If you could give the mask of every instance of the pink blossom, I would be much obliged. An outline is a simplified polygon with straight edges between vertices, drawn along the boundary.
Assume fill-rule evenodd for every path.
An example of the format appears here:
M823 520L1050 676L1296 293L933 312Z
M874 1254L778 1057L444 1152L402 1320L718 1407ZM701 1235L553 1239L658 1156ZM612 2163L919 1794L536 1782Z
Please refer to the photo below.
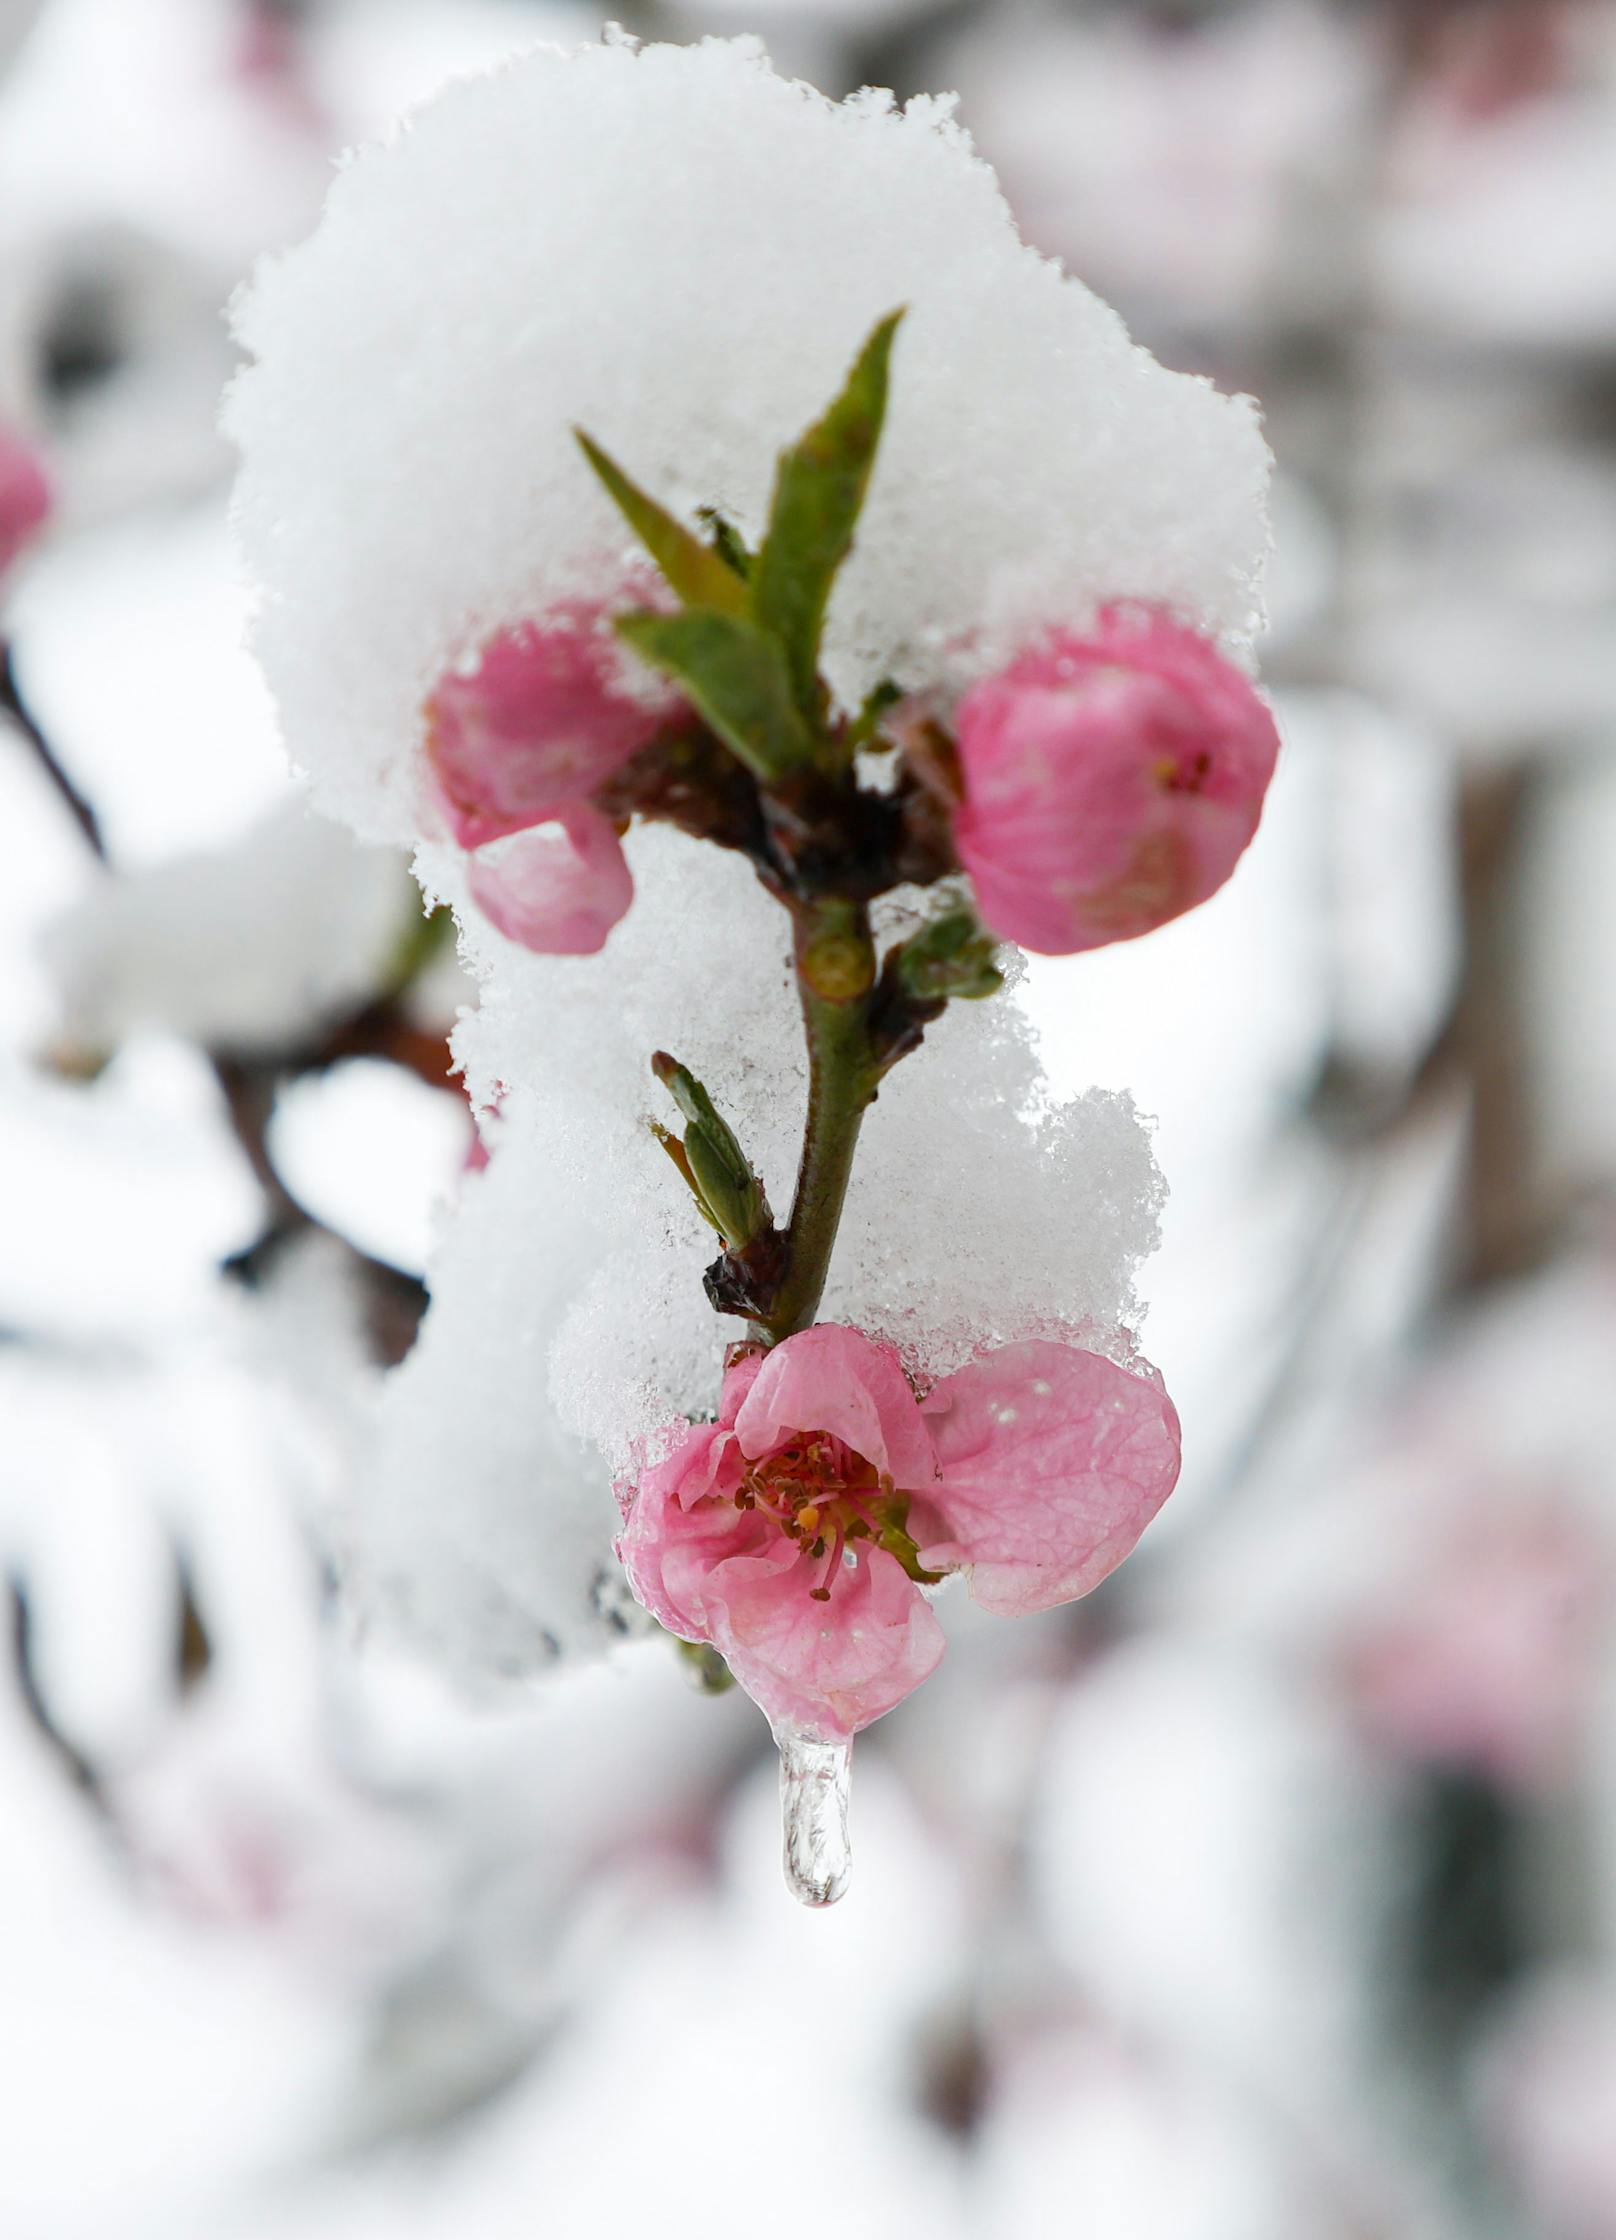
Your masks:
M982 916L993 931L1040 953L1068 954L1143 934L1209 898L1227 879L1256 830L1279 744L1271 713L1249 682L1210 642L1154 608L1112 606L1089 635L1060 634L970 691L960 706L957 726L964 795L954 826L960 860L973 880Z
M580 955L597 953L632 902L633 883L616 829L600 811L586 805L574 806L538 829L523 832L496 848L481 851L471 857L470 890L473 898L499 932L528 949L548 954Z
M1449 1540L1426 1551L1423 1563L1371 1624L1357 1631L1346 1648L1345 1665L1350 1692L1364 1722L1389 1746L1416 1759L1466 1765L1509 1787L1536 1789L1564 1777L1591 1688L1599 1627L1609 1598L1605 1564L1596 1541L1568 1509L1537 1500L1510 1504L1475 1505Z
M680 703L658 686L649 701L628 696L614 667L616 651L598 608L574 601L549 610L542 623L524 623L498 632L484 644L475 670L445 674L427 704L427 760L439 801L458 844L470 849L550 820L584 802L658 731Z
M51 506L51 490L34 451L17 437L0 426L0 575L4 574L47 517Z
M638 1600L674 1635L716 1647L777 1730L842 1742L895 1705L935 1669L945 1643L923 1586L959 1570L978 1603L1002 1615L1038 1611L1086 1593L1126 1556L1173 1486L1179 1466L1178 1419L1154 1372L1136 1374L1070 1344L1031 1340L985 1355L917 1397L895 1351L853 1328L821 1323L764 1352L742 1352L725 1374L717 1423L687 1426L666 1457L627 1489L619 1552Z

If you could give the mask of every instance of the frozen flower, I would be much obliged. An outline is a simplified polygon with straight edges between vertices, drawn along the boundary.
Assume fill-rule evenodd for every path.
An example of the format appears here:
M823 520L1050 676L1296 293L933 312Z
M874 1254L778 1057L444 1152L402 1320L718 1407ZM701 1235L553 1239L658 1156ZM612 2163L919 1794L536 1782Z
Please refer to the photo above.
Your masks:
M452 670L439 681L427 705L427 760L438 799L459 844L469 850L559 816L585 800L651 738L680 702L662 687L651 700L631 697L622 688L621 655L595 607L571 601L548 612L542 624L527 622L495 633L482 648L474 669Z
M51 504L51 490L34 451L14 434L0 426L0 574L4 574L47 517Z
M471 860L470 893L499 932L528 949L551 955L581 955L597 953L632 901L633 883L617 832L604 814L585 803L573 807L536 829L521 833L497 848L478 852Z
M960 1570L981 1606L1002 1615L1042 1610L1087 1593L1127 1555L1177 1479L1178 1419L1158 1380L1068 1344L1032 1339L980 1357L917 1398L894 1350L852 1328L824 1323L731 1363L716 1424L692 1425L629 1492L619 1551L638 1599L676 1636L714 1645L778 1731L841 1742L897 1704L937 1666L945 1643L922 1586Z
M960 706L957 729L964 799L954 826L960 858L973 880L983 918L996 933L1045 954L1068 954L1145 933L1209 898L1226 881L1257 827L1279 744L1271 714L1250 683L1209 641L1154 608L1112 606L1089 635L1060 634L971 690Z

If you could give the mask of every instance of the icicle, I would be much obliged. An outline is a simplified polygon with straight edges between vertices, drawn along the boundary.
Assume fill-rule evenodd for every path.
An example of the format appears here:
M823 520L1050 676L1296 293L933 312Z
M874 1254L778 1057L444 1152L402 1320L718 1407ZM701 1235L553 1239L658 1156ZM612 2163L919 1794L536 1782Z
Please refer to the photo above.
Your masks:
M780 1739L780 1783L783 1819L783 1858L786 1881L793 1895L806 1906L825 1907L837 1902L846 1890L851 1862L848 1823L852 1743L827 1744L788 1734Z

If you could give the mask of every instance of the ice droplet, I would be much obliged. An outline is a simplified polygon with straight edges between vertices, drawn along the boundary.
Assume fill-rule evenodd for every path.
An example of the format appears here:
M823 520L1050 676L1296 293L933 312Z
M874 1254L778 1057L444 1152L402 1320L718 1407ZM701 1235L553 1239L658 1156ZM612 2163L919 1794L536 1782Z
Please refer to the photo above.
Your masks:
M780 1784L783 1821L783 1863L788 1888L802 1904L824 1908L840 1900L848 1884L851 1861L848 1825L852 1744L826 1744L789 1734L780 1739Z

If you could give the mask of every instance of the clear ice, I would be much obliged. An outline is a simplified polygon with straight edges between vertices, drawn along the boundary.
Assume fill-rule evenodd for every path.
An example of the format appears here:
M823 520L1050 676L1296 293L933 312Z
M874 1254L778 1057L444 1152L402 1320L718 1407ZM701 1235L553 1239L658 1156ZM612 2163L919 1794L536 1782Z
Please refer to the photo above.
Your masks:
M845 1894L851 1867L849 1816L852 1743L828 1744L790 1735L780 1738L780 1784L783 1820L783 1865L788 1888L801 1903L818 1909L835 1903Z

